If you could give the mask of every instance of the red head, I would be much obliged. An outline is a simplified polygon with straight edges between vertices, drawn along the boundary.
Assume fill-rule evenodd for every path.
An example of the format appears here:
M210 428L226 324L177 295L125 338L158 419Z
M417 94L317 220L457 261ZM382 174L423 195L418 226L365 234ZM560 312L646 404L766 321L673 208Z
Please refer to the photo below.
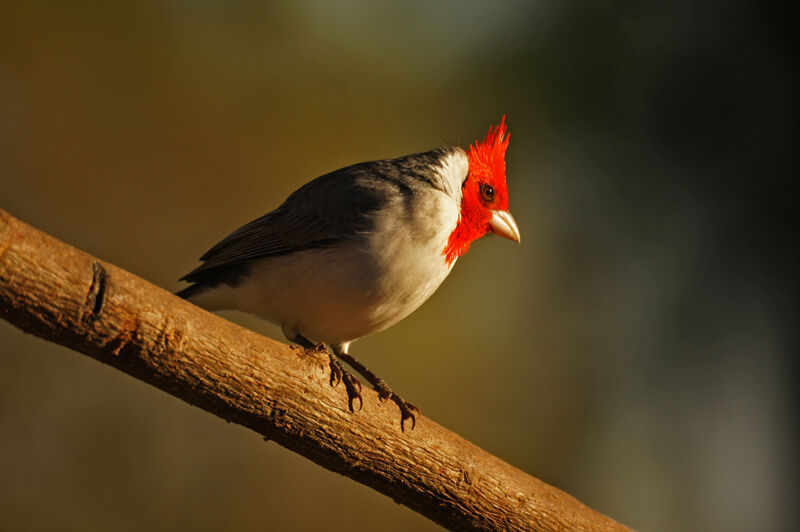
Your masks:
M519 231L513 218L508 211L508 193L505 170L505 154L509 141L504 116L499 126L490 128L485 139L472 145L468 152L468 175L462 186L461 212L457 226L451 234L447 245L444 251L447 263L452 264L456 258L466 253L471 243L487 233L492 232L509 239L519 242Z

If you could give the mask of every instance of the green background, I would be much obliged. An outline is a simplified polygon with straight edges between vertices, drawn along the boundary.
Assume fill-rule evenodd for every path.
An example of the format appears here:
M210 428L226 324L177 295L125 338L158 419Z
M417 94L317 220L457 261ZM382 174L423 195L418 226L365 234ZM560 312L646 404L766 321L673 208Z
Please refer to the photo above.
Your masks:
M789 530L797 501L796 329L796 266L788 254L798 243L789 221L794 201L797 84L792 70L790 18L744 1L679 3L553 2L209 2L0 3L0 208L64 240L173 291L201 253L231 230L277 206L289 193L313 177L354 162L398 156L456 142L466 147L506 113L511 137L507 160L511 207L522 233L521 247L496 237L478 241L431 300L400 325L355 343L351 351L428 416L524 470L639 530ZM436 526L390 499L77 353L37 340L0 321L0 530L313 530L434 530ZM223 315L279 339L278 329L238 313Z

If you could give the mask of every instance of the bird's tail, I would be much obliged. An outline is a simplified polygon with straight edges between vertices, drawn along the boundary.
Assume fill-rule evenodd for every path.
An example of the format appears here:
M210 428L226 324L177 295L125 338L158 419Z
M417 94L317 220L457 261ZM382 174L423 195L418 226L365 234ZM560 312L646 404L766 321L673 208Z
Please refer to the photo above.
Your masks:
M207 287L197 284L192 284L192 285L179 291L174 294L184 299L189 300L193 297L207 290Z

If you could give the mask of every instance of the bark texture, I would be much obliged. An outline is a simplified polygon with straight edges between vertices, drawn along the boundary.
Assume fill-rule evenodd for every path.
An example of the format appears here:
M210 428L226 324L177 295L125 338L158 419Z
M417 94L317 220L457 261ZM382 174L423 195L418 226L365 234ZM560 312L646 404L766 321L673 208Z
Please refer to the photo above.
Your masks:
M24 331L79 351L220 417L245 426L324 467L369 486L452 530L628 530L622 525L584 505L571 496L532 477L420 415L415 430L401 433L398 412L394 404L381 405L374 391L364 389L364 410L355 414L348 412L344 386L330 387L327 356L278 343L207 312L138 277L57 240L0 210L0 316Z

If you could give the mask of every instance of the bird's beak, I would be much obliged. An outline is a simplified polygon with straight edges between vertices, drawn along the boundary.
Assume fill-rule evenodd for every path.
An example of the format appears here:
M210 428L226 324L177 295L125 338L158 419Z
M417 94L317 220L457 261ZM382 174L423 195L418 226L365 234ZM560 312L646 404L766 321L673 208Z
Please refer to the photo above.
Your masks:
M519 230L515 221L511 214L507 211L492 211L492 215L489 222L490 230L493 233L516 242L520 243L520 235Z

